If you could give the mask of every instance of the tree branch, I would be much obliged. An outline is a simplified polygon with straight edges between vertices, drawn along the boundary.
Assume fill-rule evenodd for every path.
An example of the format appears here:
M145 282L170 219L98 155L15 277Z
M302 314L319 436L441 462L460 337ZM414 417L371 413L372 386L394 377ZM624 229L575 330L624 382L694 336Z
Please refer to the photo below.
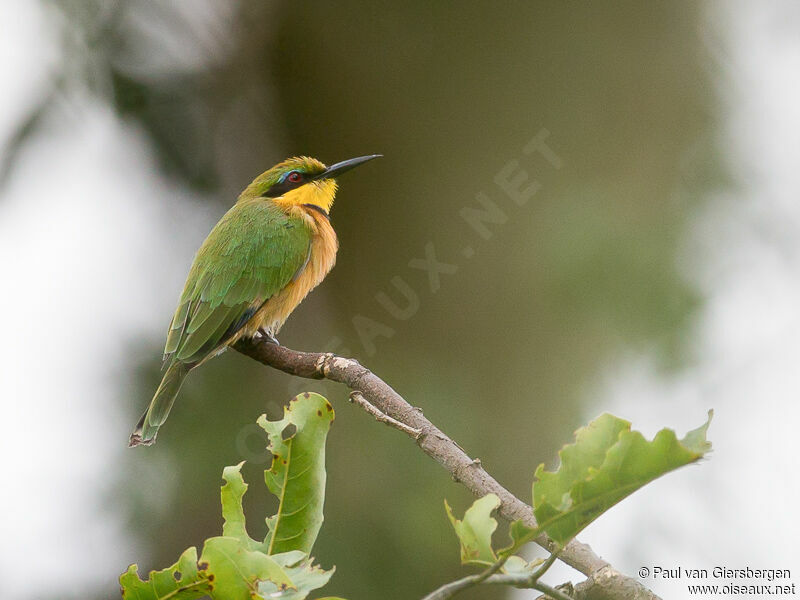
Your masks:
M478 498L493 493L501 499L498 515L510 522L520 519L527 527L534 528L536 524L531 507L514 496L484 470L479 459L472 459L451 439L426 418L420 409L412 406L384 381L355 360L328 353L300 352L261 339L242 339L233 347L238 351L266 365L296 376L312 379L326 379L344 384L382 414L414 431L411 436L422 450L446 469L456 481L462 483ZM636 581L619 573L593 552L589 546L574 540L561 550L559 558L588 577L584 590L594 587L597 575L603 574L602 582L620 590L620 595L597 596L601 598L636 598L642 600L661 600ZM550 552L557 550L557 544L543 534L534 540ZM604 586L605 593L611 591Z

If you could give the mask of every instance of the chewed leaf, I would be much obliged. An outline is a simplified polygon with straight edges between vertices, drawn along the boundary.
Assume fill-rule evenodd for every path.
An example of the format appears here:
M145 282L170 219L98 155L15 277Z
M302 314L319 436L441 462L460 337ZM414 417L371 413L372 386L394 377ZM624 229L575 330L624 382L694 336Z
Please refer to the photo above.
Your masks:
M699 428L690 432L680 441L670 429L662 429L652 441L647 441L639 432L631 431L629 422L606 413L576 433L576 442L563 448L560 452L561 465L556 472L546 472L543 464L537 468L533 488L534 514L542 530L563 545L609 508L643 486L664 474L697 460L712 448L705 435L713 414L710 410L707 422Z
M334 414L332 406L323 396L313 393L305 393L295 397L285 409L283 418L278 421L268 421L264 415L257 422L268 434L273 459L270 469L265 472L266 485L279 499L278 512L267 520L269 530L265 543L268 555L298 550L309 554L323 521L323 508L326 478L325 465L325 442Z
M131 565L127 571L120 578L120 584L122 588L122 596L124 600L160 600L168 598L172 600L195 600L209 595L212 589L212 585L206 573L198 570L196 549L192 547L184 552L175 564L161 571L151 571L145 581L139 578L137 565Z
M206 540L200 560L194 547L184 552L176 564L166 570L150 572L147 582L138 578L136 565L132 565L120 578L124 600L193 600L210 597L215 600L253 600L259 598L255 593L259 584L270 581L278 590L295 590L296 586L280 563L262 552L248 550L247 543L235 537L216 537Z
M586 426L577 430L575 443L564 446L559 453L560 465L557 472L544 472L544 465L539 465L534 476L538 479L534 486L534 507L545 502L556 508L566 508L570 502L569 492L573 484L588 477L590 469L600 467L605 459L607 451L618 441L621 433L630 430L630 423L609 414L603 414Z
M497 522L490 514L500 506L500 498L494 494L489 494L475 501L465 513L463 520L456 520L449 505L445 500L446 511L460 542L462 564L473 564L490 565L497 560L491 544L492 535L497 527Z
M313 558L308 557L285 570L291 579L296 589L280 589L274 582L263 582L259 584L258 593L265 598L280 600L304 600L309 593L327 584L334 572L335 567L327 571L313 564Z
M517 555L511 555L506 561L503 567L502 571L507 574L524 575L531 575L544 561L541 557L529 562Z
M280 421L270 422L263 416L258 422L268 433L274 463L265 475L266 487L279 498L278 513L267 520L271 530L263 543L248 536L242 500L248 488L241 474L242 463L224 468L221 495L223 536L206 539L200 559L194 546L183 553L177 563L164 570L150 572L147 580L140 579L137 565L132 565L120 577L123 600L195 600L209 597L213 600L303 600L312 591L326 584L335 570L326 571L315 565L309 554L321 524L325 485L325 443L327 434L334 417L332 408L325 398L316 394L304 394L293 399Z
M221 489L221 498L223 522L223 536L238 538L247 549L254 550L266 551L264 544L252 539L246 531L246 522L241 500L248 488L241 475L242 462L237 465L225 467L223 471L223 478L226 482Z

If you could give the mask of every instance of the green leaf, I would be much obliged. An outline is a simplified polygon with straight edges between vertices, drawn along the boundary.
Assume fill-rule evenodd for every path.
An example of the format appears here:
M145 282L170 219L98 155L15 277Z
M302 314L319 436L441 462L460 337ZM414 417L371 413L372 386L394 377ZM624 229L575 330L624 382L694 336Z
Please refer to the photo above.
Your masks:
M273 582L277 589L289 589L294 587L293 582L282 566L271 557L261 552L248 550L245 543L235 537L216 537L206 540L199 563L211 577L214 588L212 596L215 600L252 600L260 583L267 581Z
M147 581L142 581L138 575L138 566L134 564L119 578L122 589L123 600L192 600L204 597L211 593L212 585L205 572L198 571L197 560L197 552L195 547L191 547L184 552L175 564L161 571L150 571Z
M308 554L312 548L323 521L323 509L326 477L325 466L325 442L334 414L333 408L325 398L315 393L305 393L295 397L285 409L283 419L269 422L263 414L257 422L267 432L269 439L269 448L273 455L272 465L265 473L266 486L279 498L278 512L267 520L269 531L265 542L269 555L298 549Z
M247 533L242 500L248 488L241 475L242 463L224 468L221 496L224 535L206 540L200 560L194 547L183 553L176 564L164 570L151 572L145 582L139 578L137 565L132 565L120 578L124 600L193 600L210 596L214 600L261 600L268 597L284 600L302 600L312 591L326 584L335 570L326 571L315 565L308 555L321 525L325 486L325 440L334 416L332 407L325 398L316 394L304 394L293 399L279 422L269 422L263 415L258 422L268 433L274 462L264 475L267 486L279 499L278 513L266 521L271 529L264 542L255 541Z
M508 534L511 538L511 546L500 551L500 557L515 551L523 544L529 541L538 533L538 529L532 529L526 525L519 519L512 521L508 528Z
M475 501L465 513L463 521L456 519L449 505L445 500L445 507L447 514L460 542L462 564L471 564L492 565L497 559L491 545L492 535L497 527L497 522L490 514L500 506L500 498L494 494L489 494Z
M196 549L192 547L184 552L177 563L168 569L150 572L147 582L138 578L136 565L132 565L120 578L124 600L192 600L210 596L215 600L252 600L257 597L258 584L267 581L274 582L274 590L293 590L295 585L282 565L272 557L260 552L248 550L246 544L234 537L216 537L206 540L202 555L198 562Z
M246 531L246 521L242 505L242 499L249 486L245 483L241 474L241 468L245 462L241 462L237 465L225 467L223 471L223 478L225 482L221 489L221 498L223 522L223 536L237 538L248 550L258 550L266 553L266 545L251 538Z
M509 527L509 535L511 539L511 544L498 552L498 557L503 558L510 556L515 552L523 545L538 535L538 529L532 529L524 524L522 520L516 520L511 523Z
M563 448L559 453L561 464L557 472L545 472L543 464L537 468L533 488L534 513L540 528L558 543L565 544L601 514L638 489L662 475L699 459L712 448L705 435L713 413L709 410L709 417L705 424L678 440L674 432L668 429L661 430L652 441L648 441L638 432L630 431L630 423L608 414L603 415L576 432L576 442Z
M529 575L533 573L538 566L542 564L544 560L540 558L534 559L533 561L529 562L517 555L509 556L503 566L502 570L504 573L518 575Z
M293 567L297 565L308 557L308 555L301 551L290 551L282 553L271 555L274 560L284 568Z
M265 598L283 600L304 600L310 592L327 584L336 568L326 571L314 565L312 557L305 557L300 562L286 568L286 570L296 588L295 590L280 590L273 582L264 582L259 585L258 593Z

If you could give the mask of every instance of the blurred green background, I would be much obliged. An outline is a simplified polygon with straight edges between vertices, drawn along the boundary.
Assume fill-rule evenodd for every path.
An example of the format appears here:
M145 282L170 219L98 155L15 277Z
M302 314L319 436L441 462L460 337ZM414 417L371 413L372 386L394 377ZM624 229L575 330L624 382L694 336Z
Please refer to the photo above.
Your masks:
M685 341L703 297L677 270L676 257L707 191L726 184L716 157L714 81L699 29L706 26L703 4L665 1L573 5L542 2L240 2L205 4L136 1L91 3L65 0L48 5L61 30L67 66L21 127L7 158L37 127L60 90L81 86L146 135L165 177L188 189L199 211L220 216L251 178L288 155L309 154L329 163L370 152L386 157L342 178L332 217L341 245L337 267L289 320L279 339L295 349L339 351L359 358L447 432L507 487L527 501L534 467L542 461L552 465L558 449L597 409L591 404L598 375L626 352L647 353L666 371L692 360ZM305 389L322 390L330 397L338 414L329 441L327 516L315 553L322 566L338 566L327 593L352 598L414 598L463 573L441 499L463 510L470 496L406 439L349 405L343 387L295 381L231 351L192 374L155 447L125 454L109 485L105 502L125 509L130 539L139 543L129 558L144 570L169 565L183 549L220 532L218 484L223 466L247 459L249 525L260 535L274 506L258 482L266 465L252 422L264 411L275 418L292 394ZM132 426L158 383L162 340L147 335L126 340L129 359L113 368L123 379L117 398ZM526 206L517 206L496 186L495 176L511 159L542 187ZM508 222L489 225L490 239L479 236L460 215L483 192L503 210ZM392 279L400 276L419 298L419 308L406 320L395 319L375 297L382 292L404 306ZM433 292L425 271L408 266L432 244L438 260L454 266ZM541 131L562 163L561 169L521 149ZM384 327L373 348L365 346L354 323L365 316ZM113 572L108 586L80 596L102 598L114 593ZM166 325L170 315L153 310L152 320ZM152 257L154 273L171 257ZM176 299L182 280L170 282ZM200 241L207 228L187 236Z

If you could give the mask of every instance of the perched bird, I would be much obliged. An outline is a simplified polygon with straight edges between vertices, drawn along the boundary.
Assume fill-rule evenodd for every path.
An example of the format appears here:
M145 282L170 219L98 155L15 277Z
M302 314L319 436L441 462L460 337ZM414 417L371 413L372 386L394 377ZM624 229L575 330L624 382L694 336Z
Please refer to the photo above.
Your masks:
M154 396L130 437L129 446L149 445L155 442L157 432L166 419L183 382L189 371L217 355L242 338L261 334L277 344L275 336L288 317L310 291L317 286L334 266L338 245L337 237L329 221L329 214L337 189L336 176L381 155L369 155L340 162L329 167L314 158L298 157L287 159L257 177L241 194L235 204L214 227L196 254L168 332L164 355L166 371Z

